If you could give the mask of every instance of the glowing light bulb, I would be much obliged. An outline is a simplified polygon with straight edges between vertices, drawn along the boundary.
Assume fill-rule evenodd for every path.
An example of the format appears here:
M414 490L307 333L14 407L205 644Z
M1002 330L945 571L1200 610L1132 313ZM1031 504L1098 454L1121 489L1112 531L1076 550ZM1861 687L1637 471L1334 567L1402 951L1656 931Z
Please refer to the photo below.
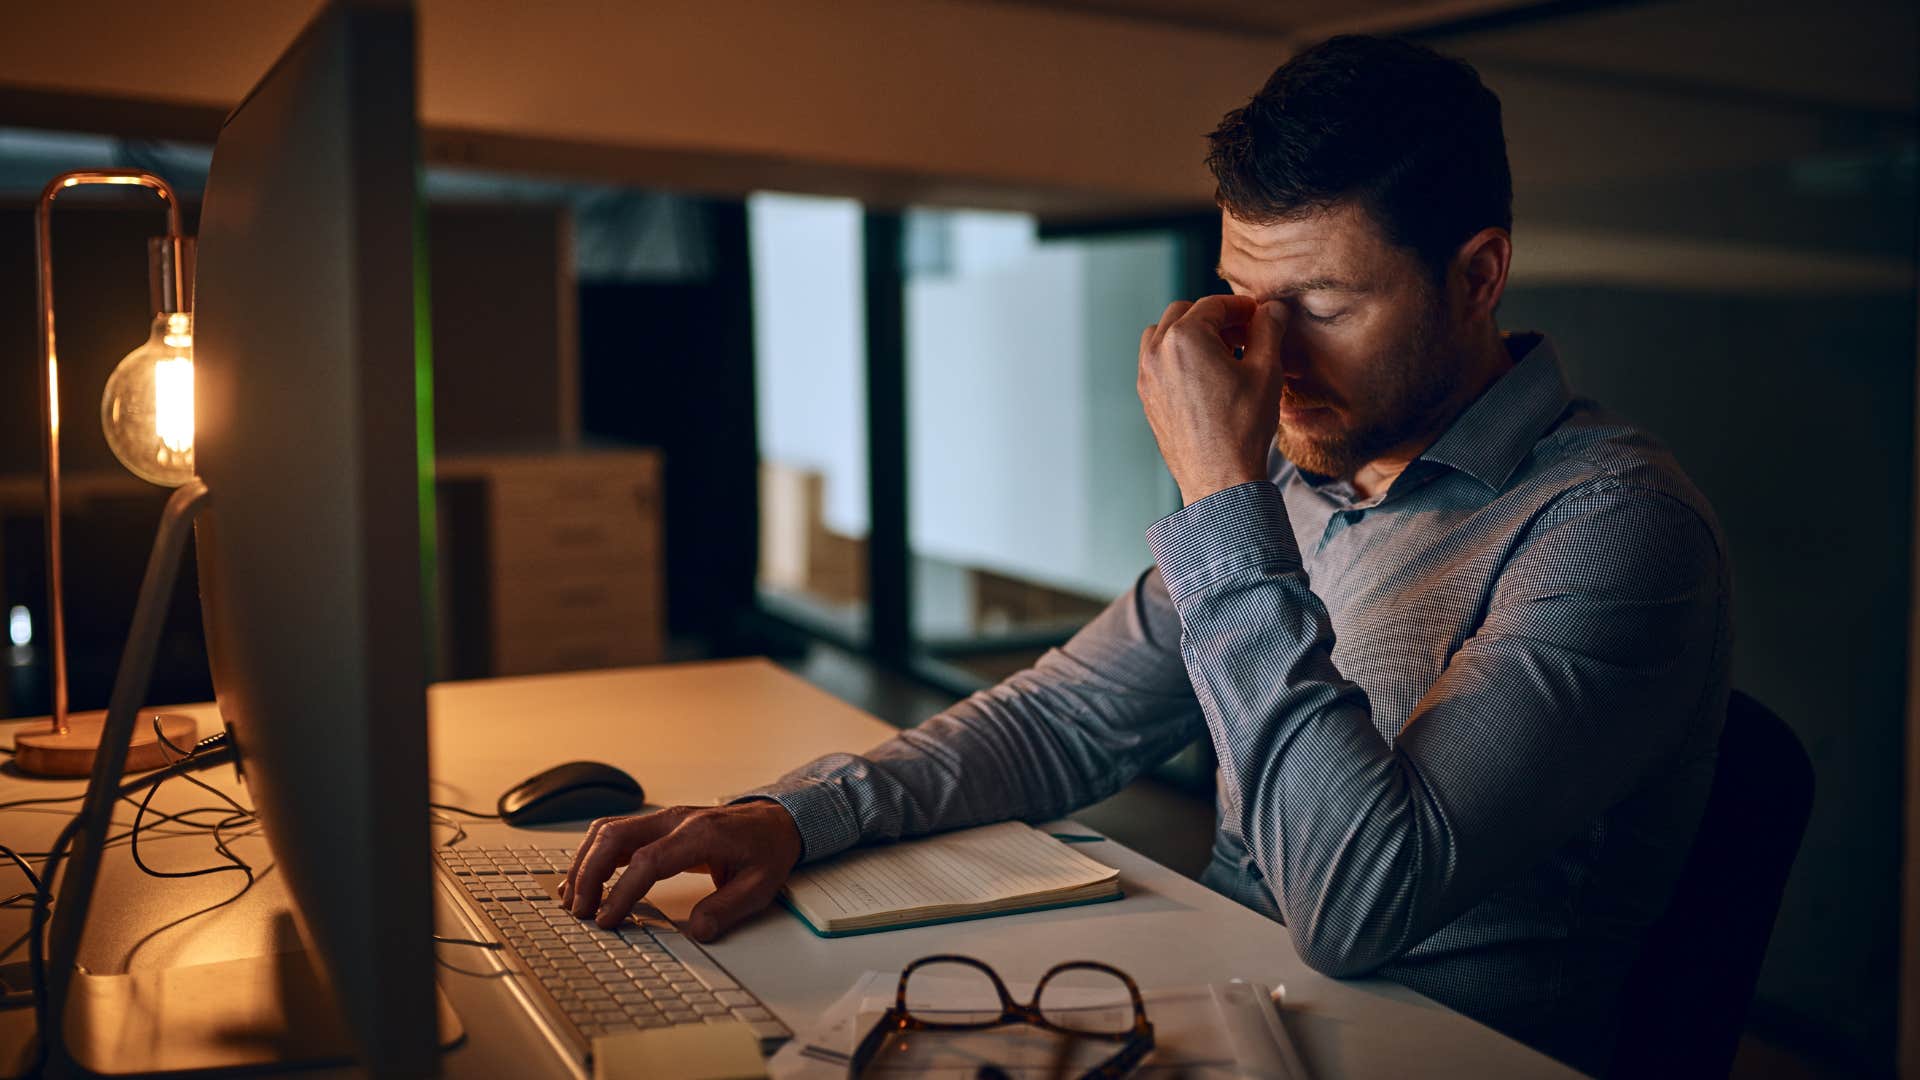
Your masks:
M102 423L108 444L117 458L134 474L157 485L174 487L194 477L194 410L191 314L163 313L155 317L149 341L123 358L108 380L101 404Z

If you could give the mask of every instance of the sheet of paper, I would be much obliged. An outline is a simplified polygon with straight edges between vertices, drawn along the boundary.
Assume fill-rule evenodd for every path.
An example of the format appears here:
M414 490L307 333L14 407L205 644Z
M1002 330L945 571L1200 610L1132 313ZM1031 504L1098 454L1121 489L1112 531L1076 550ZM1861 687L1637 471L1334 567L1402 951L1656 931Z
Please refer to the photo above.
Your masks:
M1006 898L1081 888L1116 876L1117 872L1084 856L1067 845L1023 823L1007 822L900 843L860 849L794 875L787 887L795 899L826 918L837 919L939 906L985 903Z

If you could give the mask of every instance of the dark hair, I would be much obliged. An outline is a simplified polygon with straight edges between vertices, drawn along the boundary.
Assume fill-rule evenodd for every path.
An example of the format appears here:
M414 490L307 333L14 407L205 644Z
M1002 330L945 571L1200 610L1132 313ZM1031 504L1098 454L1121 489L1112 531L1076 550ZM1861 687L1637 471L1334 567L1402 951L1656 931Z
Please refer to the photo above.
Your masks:
M1207 164L1217 180L1216 202L1236 218L1259 225L1289 220L1345 203L1356 203L1371 215L1391 242L1416 254L1438 282L1460 244L1486 226L1511 227L1511 183L1499 101L1469 64L1403 40L1352 35L1331 38L1297 55L1278 68L1246 106L1228 112L1210 136Z

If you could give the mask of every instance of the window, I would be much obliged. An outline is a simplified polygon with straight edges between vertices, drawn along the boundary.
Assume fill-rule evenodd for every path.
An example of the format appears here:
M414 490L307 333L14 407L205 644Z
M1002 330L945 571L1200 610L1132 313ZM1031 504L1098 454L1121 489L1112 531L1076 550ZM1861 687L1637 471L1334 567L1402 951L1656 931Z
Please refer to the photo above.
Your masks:
M756 411L760 452L761 527L758 590L763 603L777 614L861 640L867 628L868 457L865 397L866 345L862 207L855 201L762 193L748 198L754 325Z
M904 222L904 325L909 451L908 492L914 635L925 654L987 681L1026 664L1043 647L1064 638L1132 584L1151 559L1143 534L1152 521L1178 507L1178 493L1163 466L1134 389L1139 335L1176 295L1179 241L1170 231L1044 241L1029 215L916 209Z

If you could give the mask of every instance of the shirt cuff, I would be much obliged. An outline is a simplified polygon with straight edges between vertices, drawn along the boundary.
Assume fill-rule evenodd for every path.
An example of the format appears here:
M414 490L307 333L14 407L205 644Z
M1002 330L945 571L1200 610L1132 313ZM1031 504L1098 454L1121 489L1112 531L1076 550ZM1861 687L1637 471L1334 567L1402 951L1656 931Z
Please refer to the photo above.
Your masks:
M826 858L857 845L860 839L857 817L832 780L804 779L780 784L741 794L729 800L729 804L763 799L776 802L788 811L799 830L802 840L802 863Z
M1222 489L1157 521L1147 532L1147 540L1171 598L1178 608L1225 576L1251 569L1284 573L1300 572L1302 565L1295 537L1278 488L1271 481L1258 480Z

